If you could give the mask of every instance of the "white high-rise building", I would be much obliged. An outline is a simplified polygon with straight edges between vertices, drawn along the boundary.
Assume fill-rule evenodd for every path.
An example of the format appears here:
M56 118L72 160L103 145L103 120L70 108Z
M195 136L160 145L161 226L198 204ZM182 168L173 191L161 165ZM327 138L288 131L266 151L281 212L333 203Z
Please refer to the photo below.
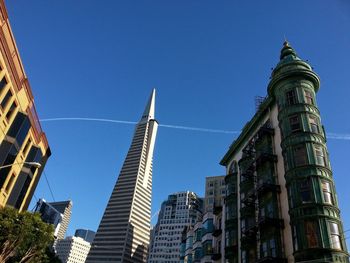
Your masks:
M197 196L194 192L184 191L185 192L180 192L169 195L167 200L163 202L160 211L157 224L154 228L154 234L151 246L148 262L151 263L178 263L180 260L180 246L182 233L185 227L191 226L201 217L203 205L203 200Z
M89 252L91 246L90 243L79 237L73 237L68 237L64 239L57 240L56 247L56 253L62 262L63 263L84 263Z
M153 90L142 117L136 127L134 136L129 150L117 181L106 208L93 242L92 247L87 259L86 263L114 263L118 262L129 263L142 263L146 262L147 258L150 235L151 203L152 181L152 164L153 154L158 124L154 118L155 106L155 90Z

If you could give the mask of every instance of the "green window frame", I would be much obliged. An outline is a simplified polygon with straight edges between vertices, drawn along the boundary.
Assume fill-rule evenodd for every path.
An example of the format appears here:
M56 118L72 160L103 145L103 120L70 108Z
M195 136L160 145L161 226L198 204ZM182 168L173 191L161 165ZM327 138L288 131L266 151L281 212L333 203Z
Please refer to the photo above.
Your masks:
M331 248L335 249L342 250L341 237L339 229L339 225L337 223L330 221L328 222L329 232L329 236L330 244Z
M301 166L308 164L308 157L307 152L306 145L302 144L295 146L293 150L294 159L294 163L296 167Z
M310 131L314 133L318 134L320 133L319 122L317 117L312 115L309 115L308 118L309 119Z
M312 220L306 220L304 223L305 233L306 239L306 243L308 248L314 248L319 247L320 242L319 237L319 230L317 222Z
M296 115L291 115L289 118L290 129L291 133L295 133L301 131L301 125L299 115L295 114Z
M322 190L323 202L327 204L334 204L332 191L331 188L331 183L327 181L321 181Z
M314 101L314 97L311 91L307 90L304 90L304 96L305 102L306 104L315 105Z
M289 90L286 93L286 101L287 105L293 105L297 103L297 95L295 90L293 89Z

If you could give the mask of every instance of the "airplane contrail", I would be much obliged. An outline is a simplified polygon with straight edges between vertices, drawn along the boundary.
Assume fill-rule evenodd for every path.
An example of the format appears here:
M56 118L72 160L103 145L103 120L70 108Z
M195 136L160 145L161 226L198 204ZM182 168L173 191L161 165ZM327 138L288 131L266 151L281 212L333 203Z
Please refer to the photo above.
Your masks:
M64 117L62 118L50 118L40 119L40 122L62 121L91 121L106 122L113 123L130 124L134 125L138 123L137 122L131 121L118 120L110 119L93 118L73 117ZM241 132L238 131L221 130L217 129L209 129L205 128L193 127L181 126L175 125L159 124L159 127L171 128L176 129L188 130L204 132L219 133L233 134L237 134Z
M111 119L95 118L74 117L63 117L61 118L51 118L41 119L38 121L42 122L61 121L89 121L108 122L113 123L130 124L137 124L137 122L130 121L116 120Z
M133 121L117 120L112 119L96 118L73 117L63 117L61 118L48 118L40 119L40 122L63 121L90 121L105 122L114 123L127 124L134 125L138 123L138 122ZM213 133L236 134L238 134L242 131L234 131L228 130L214 129L195 127L183 126L175 125L163 124L159 124L160 127L176 129L195 131ZM350 134L344 134L329 132L331 133L327 133L327 138L329 139L344 140L350 140Z
M332 139L345 140L350 140L350 134L343 134L333 133L331 132L326 134L328 139Z

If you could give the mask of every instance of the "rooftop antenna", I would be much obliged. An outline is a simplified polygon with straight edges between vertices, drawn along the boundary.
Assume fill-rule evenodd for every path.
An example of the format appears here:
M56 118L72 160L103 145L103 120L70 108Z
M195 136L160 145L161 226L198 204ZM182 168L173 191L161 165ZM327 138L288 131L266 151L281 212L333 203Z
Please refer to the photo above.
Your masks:
M256 112L259 111L261 104L264 102L265 98L266 97L259 96L255 96L255 108Z
M284 46L289 46L289 43L287 39L285 33L284 35Z

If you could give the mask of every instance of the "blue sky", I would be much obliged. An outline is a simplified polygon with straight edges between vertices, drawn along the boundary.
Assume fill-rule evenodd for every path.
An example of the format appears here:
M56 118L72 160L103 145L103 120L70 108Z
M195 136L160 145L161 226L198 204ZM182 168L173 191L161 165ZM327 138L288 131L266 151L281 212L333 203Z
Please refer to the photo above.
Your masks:
M19 0L6 2L11 23L26 72L32 87L39 116L43 118L68 117L84 117L136 121L140 118L152 88L157 88L156 117L161 124L166 124L238 131L254 115L254 96L265 96L271 70L279 60L279 54L285 35L302 59L308 60L321 79L321 86L317 99L327 133L350 134L349 105L350 92L348 79L350 64L349 46L350 2L343 0L328 1L324 0L270 1L211 1L207 0L149 1L100 1L82 0L70 1ZM76 228L86 228L96 230L130 144L134 129L133 125L93 122L69 121L41 123L51 145L52 155L45 169L56 200L73 199L73 212L68 234L73 234ZM223 175L225 169L218 164L236 135L174 129L159 127L154 160L152 215L158 210L162 201L172 192L190 190L203 196L205 176ZM350 200L348 167L350 139L341 140L329 139L328 144L345 229L350 229L350 207L346 204ZM53 201L43 177L34 195Z

